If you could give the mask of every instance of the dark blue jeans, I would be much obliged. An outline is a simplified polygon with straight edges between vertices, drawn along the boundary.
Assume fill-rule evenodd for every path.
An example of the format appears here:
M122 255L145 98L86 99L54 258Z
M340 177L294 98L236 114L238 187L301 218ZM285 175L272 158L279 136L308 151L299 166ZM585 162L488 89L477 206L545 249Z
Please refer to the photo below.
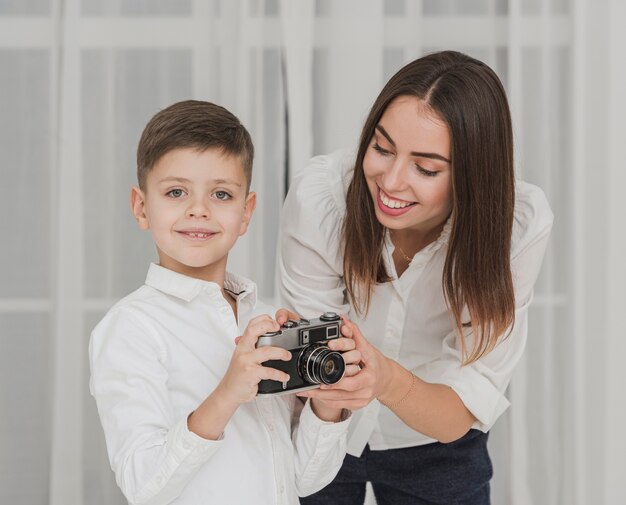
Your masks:
M493 472L490 458L486 447L488 435L477 430L470 430L463 438L449 444L435 443L409 448L373 451L367 446L359 459L347 454L341 469L333 482L315 494L300 499L301 505L364 505L366 481L371 482L378 505L490 505L490 481Z

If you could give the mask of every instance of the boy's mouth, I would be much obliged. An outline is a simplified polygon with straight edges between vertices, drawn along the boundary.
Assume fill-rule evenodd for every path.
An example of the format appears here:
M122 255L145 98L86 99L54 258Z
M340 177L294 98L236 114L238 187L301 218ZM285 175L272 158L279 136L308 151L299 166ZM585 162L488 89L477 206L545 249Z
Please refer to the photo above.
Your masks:
M207 230L177 230L177 234L178 233L190 239L195 240L205 240L210 238L215 235L215 233Z

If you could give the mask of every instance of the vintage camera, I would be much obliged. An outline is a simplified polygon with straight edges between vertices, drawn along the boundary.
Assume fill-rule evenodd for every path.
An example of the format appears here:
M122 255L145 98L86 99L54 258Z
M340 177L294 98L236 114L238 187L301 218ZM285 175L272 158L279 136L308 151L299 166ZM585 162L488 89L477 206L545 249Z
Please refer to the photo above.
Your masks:
M269 380L261 380L258 386L258 394L270 394L291 393L316 388L321 384L334 384L342 378L345 372L345 363L341 353L330 349L325 344L330 340L340 337L341 319L335 312L326 312L318 318L309 320L305 319L287 321L277 332L271 332L260 336L255 347L273 346L287 349L292 353L291 361L273 360L266 361L262 365L284 371L290 375L290 380L285 383Z

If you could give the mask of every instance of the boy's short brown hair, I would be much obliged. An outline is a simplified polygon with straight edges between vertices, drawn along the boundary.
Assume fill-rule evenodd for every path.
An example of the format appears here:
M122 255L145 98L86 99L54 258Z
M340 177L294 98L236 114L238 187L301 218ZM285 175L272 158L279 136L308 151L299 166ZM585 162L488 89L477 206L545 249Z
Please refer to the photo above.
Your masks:
M240 156L246 178L248 191L251 182L254 147L249 133L236 116L223 107L209 102L193 100L188 100L175 103L155 114L146 125L140 139L137 150L137 177L140 188L144 191L147 175L161 157L172 150L180 148L190 148L202 151L209 149L217 149L228 155Z

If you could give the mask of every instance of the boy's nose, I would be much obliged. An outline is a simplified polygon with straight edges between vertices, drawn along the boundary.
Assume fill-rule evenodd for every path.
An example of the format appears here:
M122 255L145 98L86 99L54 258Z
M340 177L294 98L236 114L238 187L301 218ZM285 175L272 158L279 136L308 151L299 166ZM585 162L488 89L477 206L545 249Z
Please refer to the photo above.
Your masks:
M210 214L209 210L207 205L200 201L196 201L189 206L187 210L187 217L194 218L208 218Z

